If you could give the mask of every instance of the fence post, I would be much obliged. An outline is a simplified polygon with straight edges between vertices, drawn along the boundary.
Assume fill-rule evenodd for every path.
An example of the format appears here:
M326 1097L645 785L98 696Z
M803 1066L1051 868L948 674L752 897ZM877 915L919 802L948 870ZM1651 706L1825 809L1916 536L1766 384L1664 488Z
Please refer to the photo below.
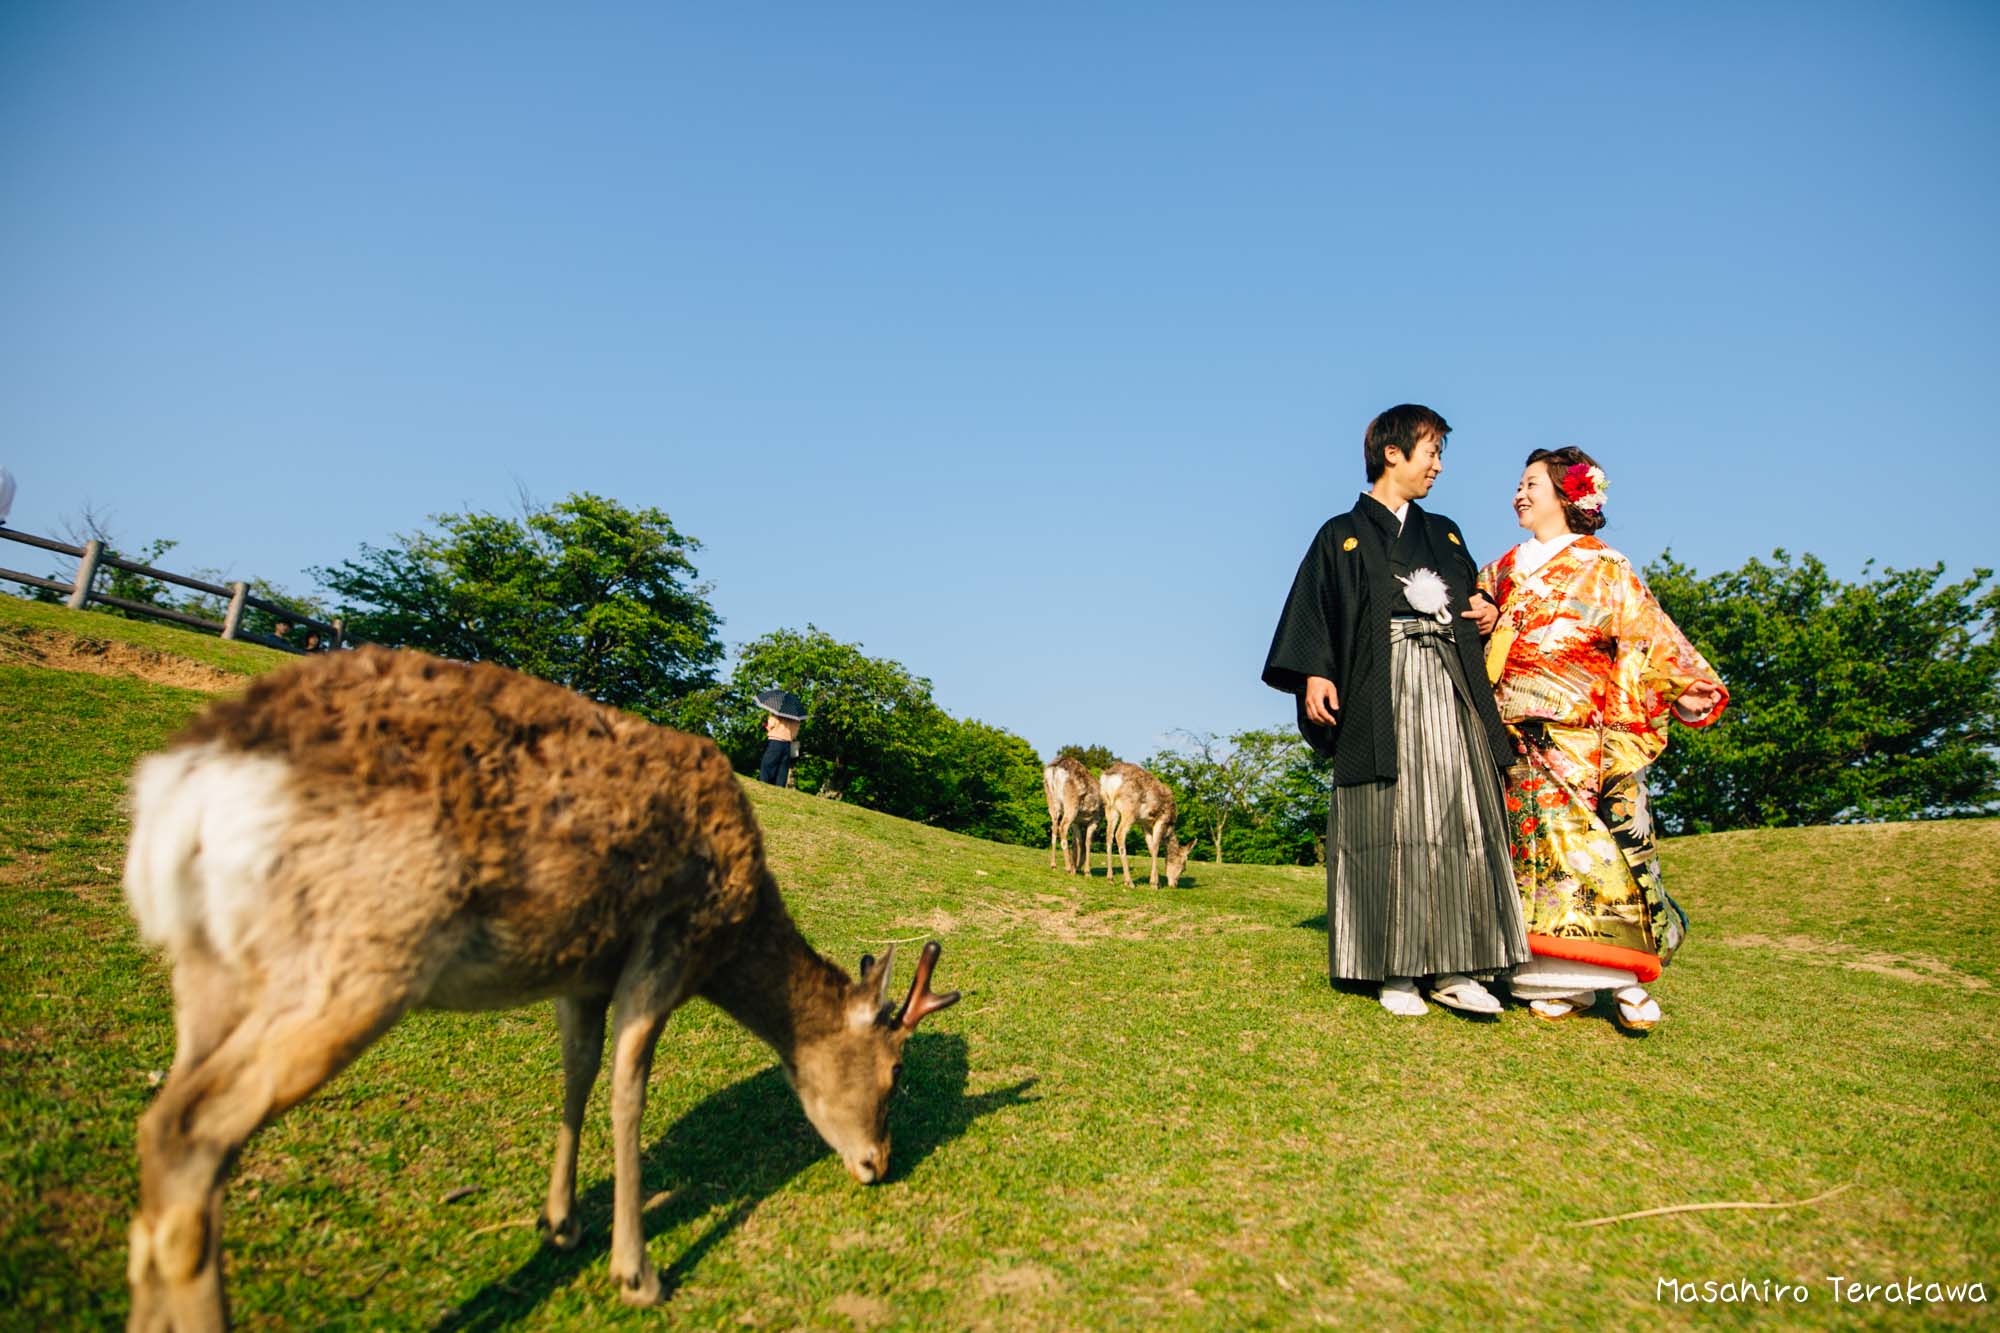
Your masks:
M230 583L231 598L226 614L221 638L227 640L237 639L247 594L247 584L241 580Z
M88 601L103 548L100 541L93 539L87 542L80 558L67 606L72 609L83 609Z

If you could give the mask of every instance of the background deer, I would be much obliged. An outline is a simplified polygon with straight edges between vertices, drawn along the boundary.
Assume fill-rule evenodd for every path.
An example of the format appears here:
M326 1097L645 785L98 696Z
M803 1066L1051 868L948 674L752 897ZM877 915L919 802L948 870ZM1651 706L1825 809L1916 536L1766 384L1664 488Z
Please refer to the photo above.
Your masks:
M693 994L709 999L774 1049L813 1126L863 1184L881 1180L889 1167L887 1108L905 1041L922 1018L959 998L928 990L939 946L927 945L902 1008L889 1010L890 957L864 959L859 982L816 953L795 928L766 864L757 822L728 762L716 747L506 670L372 649L321 657L254 683L244 697L216 705L135 772L125 892L144 937L171 955L177 1026L174 1067L138 1126L142 1200L129 1237L132 1328L214 1329L227 1322L220 1261L221 1184L252 1132L316 1090L413 1007L482 1010L556 998L563 1054L564 1105L542 1223L556 1246L574 1246L576 1149L610 1014L615 1181L610 1268L627 1303L656 1302L661 1286L641 1233L640 1122L655 1042L671 1011Z
M1062 755L1043 770L1051 827L1051 869L1056 865L1056 848L1060 843L1065 871L1090 875L1090 849L1096 828L1103 820L1103 805L1097 781L1083 763L1073 756ZM1073 853L1070 836L1073 829L1080 831L1080 853Z
M1152 860L1149 885L1158 888L1160 844L1164 835L1166 846L1167 880L1169 887L1176 887L1194 846L1179 844L1173 830L1177 809L1172 791L1142 767L1120 761L1109 766L1098 780L1106 818L1107 879L1110 873L1110 855L1114 845L1118 853L1126 885L1133 885L1126 856L1127 837L1135 824L1145 826L1145 841Z

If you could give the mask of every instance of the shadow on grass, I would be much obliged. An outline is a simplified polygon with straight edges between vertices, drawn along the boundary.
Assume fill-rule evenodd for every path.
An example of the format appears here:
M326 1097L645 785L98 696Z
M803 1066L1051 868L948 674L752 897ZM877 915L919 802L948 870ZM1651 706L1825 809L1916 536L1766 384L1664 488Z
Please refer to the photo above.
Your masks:
M658 1203L644 1214L644 1230L649 1237L681 1226L722 1206L725 1210L686 1249L661 1266L662 1286L669 1298L714 1246L740 1226L761 1202L830 1151L813 1130L778 1067L773 1066L705 1099L642 1154L642 1182ZM890 1111L893 1147L889 1187L985 1114L1035 1100L1025 1095L1035 1079L973 1097L963 1095L968 1076L966 1039L958 1034L913 1035L905 1051L905 1088ZM599 1086L586 1127L585 1163L594 1144L602 1152L600 1182L578 1195L577 1211L584 1230L581 1244L566 1252L544 1244L512 1273L494 1281L434 1325L437 1330L495 1329L511 1324L585 1273L602 1270L608 1261L613 1190L607 1125L602 1117L606 1088ZM608 1279L601 1286L605 1301L618 1299Z
M1296 923L1296 928L1313 930L1323 934L1328 932L1328 918L1325 912L1318 915Z

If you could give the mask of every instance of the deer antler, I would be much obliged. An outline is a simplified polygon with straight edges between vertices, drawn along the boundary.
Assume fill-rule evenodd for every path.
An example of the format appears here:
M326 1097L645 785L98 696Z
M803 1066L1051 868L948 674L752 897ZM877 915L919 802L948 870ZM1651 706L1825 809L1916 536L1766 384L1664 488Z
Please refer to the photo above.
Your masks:
M935 940L925 943L916 967L909 995L892 1020L893 1025L912 1032L923 1018L956 1002L961 998L960 993L956 991L941 995L933 994L929 988L931 975L941 952L941 945Z

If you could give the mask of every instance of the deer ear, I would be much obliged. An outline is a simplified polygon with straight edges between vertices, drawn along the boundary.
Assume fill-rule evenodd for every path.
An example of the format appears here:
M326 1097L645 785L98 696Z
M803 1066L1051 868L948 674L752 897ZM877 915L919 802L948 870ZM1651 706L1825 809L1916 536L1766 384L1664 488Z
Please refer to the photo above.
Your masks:
M886 949L879 961L864 955L862 982L864 986L872 986L875 992L874 1005L878 1009L888 1003L888 993L893 965L894 944Z

